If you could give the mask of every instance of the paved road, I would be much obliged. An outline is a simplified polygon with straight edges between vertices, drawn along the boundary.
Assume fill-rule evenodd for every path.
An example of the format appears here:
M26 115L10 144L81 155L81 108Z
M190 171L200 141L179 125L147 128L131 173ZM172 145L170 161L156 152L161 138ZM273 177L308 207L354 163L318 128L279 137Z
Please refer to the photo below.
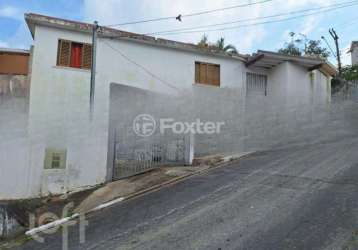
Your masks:
M258 153L219 169L213 170L208 173L122 203L91 216L86 232L86 243L79 244L77 226L70 230L70 249L235 249L358 249L358 141L355 137L346 140L302 147L296 147ZM47 236L45 245L32 241L27 243L21 249L61 249L61 234Z

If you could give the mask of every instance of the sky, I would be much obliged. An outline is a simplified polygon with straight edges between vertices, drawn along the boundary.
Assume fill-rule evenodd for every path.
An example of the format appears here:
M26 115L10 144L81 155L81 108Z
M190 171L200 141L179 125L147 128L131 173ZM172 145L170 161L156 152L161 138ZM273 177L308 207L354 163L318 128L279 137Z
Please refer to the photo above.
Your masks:
M33 41L24 19L24 13L36 13L68 19L89 22L98 21L100 25L109 25L133 21L186 14L249 3L259 2L264 0L209 0L203 1L183 0L55 0L0 0L0 47L29 48ZM225 38L226 43L235 45L241 54L251 54L260 49L276 51L291 39L288 33L304 34L310 39L319 39L325 35L330 45L334 49L334 43L328 32L329 28L334 27L339 35L343 64L350 64L350 56L347 52L350 46L351 41L358 40L358 0L356 5L327 12L287 21L226 30L205 32L210 41L214 42L221 37ZM176 21L175 19L148 23L120 26L115 28L146 34L160 31L229 22L243 19L260 17L319 7L339 3L351 2L352 0L273 0L245 7L238 8L192 17L183 18L182 22ZM161 37L168 39L195 43L199 41L204 32L183 34L167 35ZM336 65L335 57L331 56L330 61ZM297 34L297 38L303 37ZM225 25L229 27L236 25ZM323 41L322 45L326 46Z

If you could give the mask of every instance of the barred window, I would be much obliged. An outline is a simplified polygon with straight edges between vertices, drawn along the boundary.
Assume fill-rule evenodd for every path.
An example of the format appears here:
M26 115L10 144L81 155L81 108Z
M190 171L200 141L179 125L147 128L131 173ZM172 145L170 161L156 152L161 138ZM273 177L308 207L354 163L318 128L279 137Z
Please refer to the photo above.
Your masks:
M60 39L58 42L57 61L57 66L61 66L77 68L89 69L91 68L92 52L92 46L91 44L79 43L71 41L65 40Z
M262 95L267 96L267 75L258 74L254 73L247 72L246 75L246 83L247 95Z

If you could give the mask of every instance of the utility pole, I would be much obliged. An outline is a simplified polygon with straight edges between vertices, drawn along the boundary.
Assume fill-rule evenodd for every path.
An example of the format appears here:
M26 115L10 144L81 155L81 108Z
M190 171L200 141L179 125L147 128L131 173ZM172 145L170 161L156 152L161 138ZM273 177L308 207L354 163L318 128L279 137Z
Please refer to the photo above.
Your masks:
M330 31L329 32L333 39L334 39L336 48L336 52L338 63L338 67L339 75L341 75L342 69L341 59L339 47L339 43L338 42L339 38L334 29L333 28L328 30Z
M90 118L91 122L93 118L94 104L95 85L96 73L96 60L97 40L97 32L99 27L97 21L95 21L93 25L92 32L92 48L91 73L90 92Z

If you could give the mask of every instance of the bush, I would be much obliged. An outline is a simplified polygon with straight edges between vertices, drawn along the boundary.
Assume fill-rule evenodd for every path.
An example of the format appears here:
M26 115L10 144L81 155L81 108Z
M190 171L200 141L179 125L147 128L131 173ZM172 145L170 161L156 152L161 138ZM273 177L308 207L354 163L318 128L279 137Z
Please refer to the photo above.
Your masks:
M358 65L355 65L351 66L347 66L342 68L342 77L347 81L349 81L358 80Z

